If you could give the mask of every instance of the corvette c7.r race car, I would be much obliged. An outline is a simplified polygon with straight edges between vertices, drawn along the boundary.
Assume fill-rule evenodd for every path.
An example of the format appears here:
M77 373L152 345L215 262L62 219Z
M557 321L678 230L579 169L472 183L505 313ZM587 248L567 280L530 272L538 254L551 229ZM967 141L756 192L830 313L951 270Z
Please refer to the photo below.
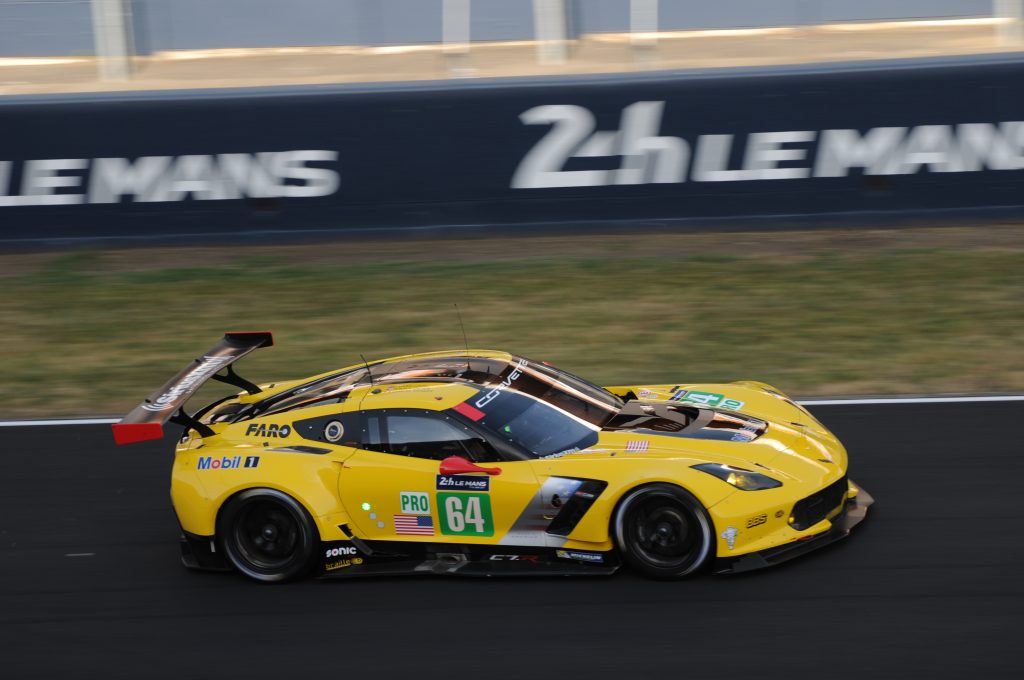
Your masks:
M368 362L300 380L257 385L235 374L232 363L256 349L274 344L269 332L230 333L112 427L118 444L161 438L167 421L184 426L172 469L171 497L181 528L182 562L197 569L235 569L259 581L282 581L315 571L325 577L418 573L471 575L610 574L624 564L656 578L684 577L709 564L715 572L738 572L775 564L845 537L873 500L847 478L847 453L834 436L803 408L770 386L755 382L601 387L545 363L502 352L466 350L420 354ZM189 414L183 405L211 377L243 390Z

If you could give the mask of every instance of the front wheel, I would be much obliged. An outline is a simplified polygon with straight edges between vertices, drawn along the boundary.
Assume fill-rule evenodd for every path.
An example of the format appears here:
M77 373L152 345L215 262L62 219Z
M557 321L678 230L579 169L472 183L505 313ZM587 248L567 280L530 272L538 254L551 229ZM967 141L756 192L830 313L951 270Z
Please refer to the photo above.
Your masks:
M251 489L234 496L221 511L218 521L218 533L226 556L236 569L251 578L266 582L282 582L302 575L310 570L319 540L319 534L313 521L305 508L292 497L273 489Z
M627 494L620 504L614 518L613 527L616 541L626 563L649 576L666 579L683 577L699 569L711 555L713 542L712 523L706 510L694 496L682 488L667 484L652 484L634 490Z

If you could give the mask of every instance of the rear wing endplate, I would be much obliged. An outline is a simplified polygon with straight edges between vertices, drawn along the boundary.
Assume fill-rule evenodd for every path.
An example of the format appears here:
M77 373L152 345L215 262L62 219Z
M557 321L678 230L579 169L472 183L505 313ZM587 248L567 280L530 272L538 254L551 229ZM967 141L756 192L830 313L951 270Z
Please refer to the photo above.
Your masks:
M212 379L242 388L251 394L260 393L259 387L234 373L232 364L256 349L274 345L271 332L229 332L212 348L195 360L148 397L118 423L112 425L114 437L118 445L163 438L163 425L169 421L178 423L197 430L201 435L208 436L213 434L212 430L185 412L183 406L194 393L206 382Z

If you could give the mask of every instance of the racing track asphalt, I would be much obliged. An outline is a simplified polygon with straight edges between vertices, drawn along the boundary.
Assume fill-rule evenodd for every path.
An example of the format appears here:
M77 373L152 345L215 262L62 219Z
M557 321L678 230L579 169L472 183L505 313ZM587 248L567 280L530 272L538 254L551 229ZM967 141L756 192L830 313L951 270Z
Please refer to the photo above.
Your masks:
M179 566L176 529L168 500L169 442L115 448L108 426L0 428L0 675L4 678L344 678L478 677L483 678L879 678L1021 678L1020 639L1024 625L1022 511L1024 451L1018 427L1024 403L1004 403L820 407L816 414L843 439L852 455L852 477L872 493L878 502L850 539L777 568L733 577L702 576L685 582L652 582L624 572L612 578L480 580L418 577L260 586L230 574L193 573Z

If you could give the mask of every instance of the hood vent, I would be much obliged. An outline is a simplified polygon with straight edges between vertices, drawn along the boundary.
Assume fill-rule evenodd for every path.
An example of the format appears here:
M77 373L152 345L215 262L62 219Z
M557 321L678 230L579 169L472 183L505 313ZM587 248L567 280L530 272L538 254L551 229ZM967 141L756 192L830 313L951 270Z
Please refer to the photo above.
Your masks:
M718 411L691 405L680 405L657 402L647 403L635 401L627 403L603 428L609 431L627 431L642 434L655 434L688 438L743 442L753 441L767 431L767 423L759 419L736 413Z

